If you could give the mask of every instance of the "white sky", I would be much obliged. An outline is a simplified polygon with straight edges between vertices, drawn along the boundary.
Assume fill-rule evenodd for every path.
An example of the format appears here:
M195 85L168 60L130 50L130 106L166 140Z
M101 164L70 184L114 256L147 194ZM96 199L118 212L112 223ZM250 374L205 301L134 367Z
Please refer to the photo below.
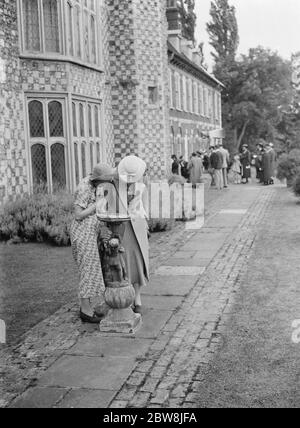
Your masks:
M268 47L276 51L285 58L289 59L292 53L300 51L300 0L229 0L229 4L236 6L236 12L239 28L240 42L239 53L247 53L250 48L259 46ZM210 21L210 15L209 15L211 0L196 0L197 26L196 37L198 42L205 41L205 53L206 61L210 66L212 62L210 55L211 48L208 42L208 36L206 30L206 23Z

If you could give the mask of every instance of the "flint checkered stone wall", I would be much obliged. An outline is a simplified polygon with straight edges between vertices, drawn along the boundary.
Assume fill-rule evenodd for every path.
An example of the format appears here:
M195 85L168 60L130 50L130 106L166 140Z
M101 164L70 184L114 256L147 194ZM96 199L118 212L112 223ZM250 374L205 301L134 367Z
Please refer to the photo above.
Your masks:
M22 92L20 84L21 78L19 67L18 35L16 5L15 1L7 0L0 0L0 203L8 200L10 195L18 195L28 190L26 167L26 154L24 132Z
M101 0L101 22L102 38L103 72L62 61L49 61L41 59L20 58L17 18L17 0L0 0L0 204L21 194L30 191L29 174L27 162L29 152L24 119L26 115L24 101L27 94L44 94L63 93L67 95L81 95L102 100L104 108L103 127L107 158L110 164L117 162L128 153L134 153L146 160L153 177L160 178L165 176L170 155L168 73L166 4L165 0ZM157 86L158 98L154 105L149 104L148 93L149 86Z
M115 153L117 162L128 153L137 154L147 162L152 176L158 179L166 175L167 158L170 156L168 122L169 104L168 81L167 39L166 2L162 0L108 0L110 15L110 24L109 49L112 95ZM151 85L158 88L158 99L155 105L149 104L148 90Z

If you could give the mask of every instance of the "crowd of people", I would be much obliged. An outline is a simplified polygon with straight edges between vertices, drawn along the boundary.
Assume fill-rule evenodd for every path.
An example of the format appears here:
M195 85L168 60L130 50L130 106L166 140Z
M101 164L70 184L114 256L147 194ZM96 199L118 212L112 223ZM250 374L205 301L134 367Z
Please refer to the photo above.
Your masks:
M235 184L247 184L252 176L252 167L256 167L256 177L259 182L265 185L270 185L274 184L276 165L276 154L273 143L259 143L255 154L252 155L247 144L243 145L240 153L236 153L232 158L227 150L221 141L218 145L210 147L208 152L194 152L191 156L189 161L186 161L183 156L178 157L175 155L172 156L172 175L181 177L188 182L194 185L203 182L203 176L204 172L210 173L212 180L212 185L215 189L220 190L228 188L229 181Z

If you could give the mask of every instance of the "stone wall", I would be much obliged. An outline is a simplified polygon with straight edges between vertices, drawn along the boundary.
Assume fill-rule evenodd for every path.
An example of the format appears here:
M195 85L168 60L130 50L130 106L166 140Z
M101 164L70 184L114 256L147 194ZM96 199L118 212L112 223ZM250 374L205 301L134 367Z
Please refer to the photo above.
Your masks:
M169 105L166 4L165 0L101 0L101 16L103 72L61 60L34 59L20 56L17 16L17 0L0 0L0 204L30 190L30 185L28 165L30 153L27 139L25 119L26 115L25 100L27 94L45 94L62 93L70 99L71 95L79 95L99 100L103 102L103 130L108 164L118 163L127 153L134 153L142 157L148 164L152 177L161 178L165 176L171 153L169 129ZM150 92L154 91L154 100L149 98ZM69 134L68 144L72 144ZM70 167L74 168L71 158ZM71 111L68 116L71 120Z
M10 196L20 194L28 190L26 163L26 153L24 132L23 97L21 87L21 76L19 64L18 34L16 2L9 0L0 0L0 203L8 200Z
M115 152L117 161L129 153L135 153L144 159L148 164L152 177L160 178L166 174L167 160L170 154L169 141L169 122L168 66L167 51L167 26L165 4L165 0L108 0L110 15L110 49L109 54L112 91L112 99L114 122L114 130ZM149 88L155 89L155 103L149 103Z

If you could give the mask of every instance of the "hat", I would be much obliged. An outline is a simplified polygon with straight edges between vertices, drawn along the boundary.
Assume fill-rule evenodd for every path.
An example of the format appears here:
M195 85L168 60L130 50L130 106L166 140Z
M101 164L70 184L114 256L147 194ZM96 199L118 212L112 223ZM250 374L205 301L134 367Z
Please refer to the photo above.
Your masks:
M109 165L99 163L101 164L96 165L94 168L90 178L90 181L94 182L95 181L102 181L111 180L113 177L116 171L116 169L109 166Z
M128 156L121 161L118 167L118 172L120 180L127 183L135 183L139 181L143 176L144 175L147 168L147 166L145 162L137 156L131 155L132 156Z

